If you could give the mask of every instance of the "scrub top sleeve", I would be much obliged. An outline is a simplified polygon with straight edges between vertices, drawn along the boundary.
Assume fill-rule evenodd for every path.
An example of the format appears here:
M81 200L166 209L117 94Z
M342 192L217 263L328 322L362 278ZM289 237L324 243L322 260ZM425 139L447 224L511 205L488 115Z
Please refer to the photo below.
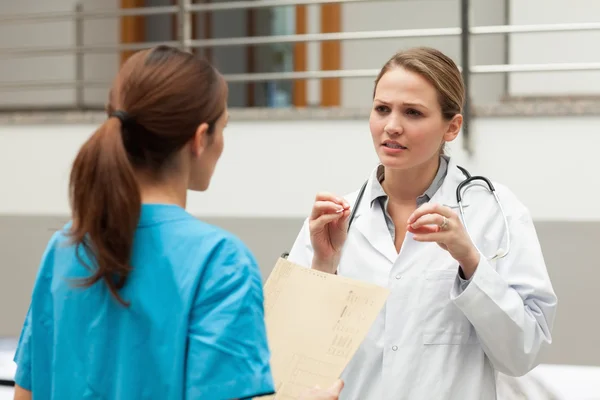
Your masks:
M242 243L234 239L228 239L215 253L205 270L192 308L188 336L188 343L186 369L186 399L245 399L274 393L274 386L270 365L270 356L264 319L262 279L255 259Z
M17 366L16 373L14 379L15 383L24 389L31 391L32 384L31 377L31 345L30 345L32 336L31 327L31 307L27 314L21 333L14 358L14 361Z
M47 285L46 279L41 278L49 274L47 270L52 268L52 255L56 244L61 236L62 232L58 230L50 239L42 256L32 292L30 305L26 315L13 361L17 364L17 368L14 380L16 384L25 389L31 391L33 386L32 377L33 340L34 336L33 329L33 324L40 321L40 315L53 315L51 309L52 305L51 301L46 301L46 296L50 294L50 289ZM45 340L36 335L36 342ZM40 314L39 310L46 311ZM37 311L34 313L34 307Z

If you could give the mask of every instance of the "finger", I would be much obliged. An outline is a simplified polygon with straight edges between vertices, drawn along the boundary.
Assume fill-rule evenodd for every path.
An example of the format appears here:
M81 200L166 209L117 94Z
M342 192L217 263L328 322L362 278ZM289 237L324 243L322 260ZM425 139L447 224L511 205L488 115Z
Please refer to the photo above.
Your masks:
M313 206L310 219L317 219L320 215L326 214L343 213L345 209L342 205L331 201L317 201Z
M349 220L350 210L344 210L339 219L337 222L338 227L340 230L347 231Z
M406 223L411 224L424 215L429 214L439 214L448 218L451 218L455 213L449 207L443 206L437 203L425 203L425 204L416 209L411 215Z
M350 217L351 211L349 209L345 209L341 214L341 221L347 222L349 215Z
M338 396L339 396L344 386L344 384L343 380L339 379L327 390L333 395Z
M326 214L322 215L316 219L310 221L309 228L311 232L318 231L322 230L326 225L330 223L340 219L343 217L343 213L337 213L333 214Z
M315 201L330 201L338 204L345 208L349 208L349 204L346 201L346 200L341 197L340 197L328 192L319 192L316 196Z
M413 234L413 235L418 234L424 234L435 233L440 232L441 228L438 226L432 225L428 225L417 228L412 228L412 226L408 225L407 231Z
M430 242L443 243L444 239L448 239L447 238L445 230L444 232L424 233L415 234L413 237L414 240L420 242Z
M426 226L431 225L436 225L438 228L443 224L444 220L444 216L437 214L425 214L409 225L411 228L416 229Z

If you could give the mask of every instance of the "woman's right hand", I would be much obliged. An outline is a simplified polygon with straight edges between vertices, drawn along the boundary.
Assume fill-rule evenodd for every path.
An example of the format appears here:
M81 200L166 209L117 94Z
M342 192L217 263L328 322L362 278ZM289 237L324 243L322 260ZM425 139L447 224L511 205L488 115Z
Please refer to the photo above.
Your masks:
M338 379L329 389L325 390L321 389L317 387L309 390L301 395L298 400L338 400L342 389L343 389L344 383L342 380Z
M335 273L341 256L341 251L345 242L347 235L348 218L350 214L350 206L344 199L333 195L329 193L319 193L316 197L309 220L310 239L314 252L312 268L329 273Z

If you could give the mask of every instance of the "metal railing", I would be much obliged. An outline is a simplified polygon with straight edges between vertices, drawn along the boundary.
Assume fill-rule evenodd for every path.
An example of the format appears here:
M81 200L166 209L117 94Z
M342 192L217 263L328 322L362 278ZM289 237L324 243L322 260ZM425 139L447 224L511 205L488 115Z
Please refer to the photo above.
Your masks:
M460 40L461 48L460 66L467 89L467 98L464 114L464 131L466 148L470 149L468 137L471 118L471 74L600 70L600 62L580 63L470 65L470 50L471 40L473 36L541 32L567 32L600 30L600 23L568 23L524 25L470 26L470 0L460 0L461 14L461 25L453 28L407 29L355 32L319 33L213 39L193 39L192 34L192 17L194 13L203 12L286 6L343 3L362 3L370 0L268 0L234 1L215 3L192 4L190 0L180 0L178 5L99 11L84 11L80 4L71 12L32 13L16 15L0 15L0 25L28 22L71 20L75 22L75 46L8 48L0 49L0 58L31 57L72 54L76 55L76 75L74 80L56 81L29 81L0 83L0 89L18 90L72 88L77 89L75 109L83 106L83 90L88 87L108 87L110 82L84 80L83 54L98 54L140 50L163 44L180 47L187 50L230 46L309 42L344 41L371 39L443 37L455 37ZM151 15L177 15L177 40L171 41L101 45L84 45L83 40L83 22L88 20L132 16L146 16ZM224 76L231 82L251 82L308 79L375 77L379 69L347 70L341 70L232 74ZM382 1L403 1L399 0L377 0Z

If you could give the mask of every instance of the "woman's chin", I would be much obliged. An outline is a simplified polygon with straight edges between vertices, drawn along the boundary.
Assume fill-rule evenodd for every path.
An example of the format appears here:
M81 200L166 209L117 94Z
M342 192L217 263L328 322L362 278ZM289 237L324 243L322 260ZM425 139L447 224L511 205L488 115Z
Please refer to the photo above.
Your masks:
M379 158L380 162L384 167L392 169L402 169L406 168L410 166L411 162L410 158L406 157L395 157L385 154L379 154Z

